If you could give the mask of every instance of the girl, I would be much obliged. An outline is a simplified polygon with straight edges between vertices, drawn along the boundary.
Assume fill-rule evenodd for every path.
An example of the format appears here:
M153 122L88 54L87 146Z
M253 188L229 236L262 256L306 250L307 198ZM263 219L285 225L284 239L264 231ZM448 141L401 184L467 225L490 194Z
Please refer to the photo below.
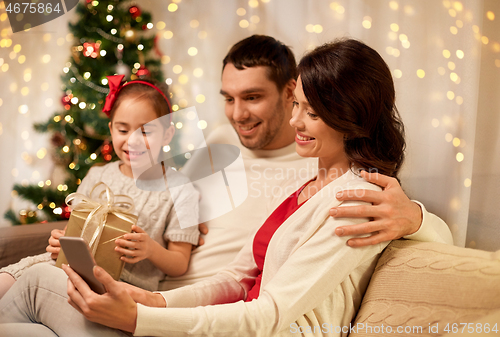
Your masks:
M98 182L104 182L116 194L128 195L133 199L138 217L138 222L132 228L133 233L125 234L122 239L116 240L115 250L123 255L121 259L127 262L120 279L147 290L157 290L159 281L166 275L178 277L187 271L192 245L196 245L199 239L198 222L198 193L184 175L167 167L165 173L167 182L183 187L164 191L155 191L155 186L166 186L162 173L137 180L139 173L145 170L144 166L151 166L149 155L157 159L162 147L170 142L174 133L174 127L170 124L171 109L169 100L159 84L151 81L137 80L122 84L122 76L108 76L110 88L103 111L110 117L109 127L114 150L120 160L101 166L92 167L78 188L77 192L87 195ZM27 267L39 262L48 262L53 264L59 250L58 238L65 233L53 232L47 253L23 259L18 263L0 269L0 298ZM139 188L135 185L152 187L147 191ZM179 225L180 220L188 228L182 229Z

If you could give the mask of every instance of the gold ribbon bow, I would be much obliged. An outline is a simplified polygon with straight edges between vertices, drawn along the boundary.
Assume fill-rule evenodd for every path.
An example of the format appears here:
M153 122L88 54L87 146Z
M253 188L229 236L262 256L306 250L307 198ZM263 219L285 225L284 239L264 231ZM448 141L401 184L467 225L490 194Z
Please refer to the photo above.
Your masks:
M82 228L81 236L89 245L94 256L109 213L113 213L116 216L128 222L135 223L138 218L132 213L134 210L133 200L128 196L124 195L114 195L110 188L105 183L101 182L93 187L88 197L80 193L72 193L66 197L65 201L70 209L89 213Z

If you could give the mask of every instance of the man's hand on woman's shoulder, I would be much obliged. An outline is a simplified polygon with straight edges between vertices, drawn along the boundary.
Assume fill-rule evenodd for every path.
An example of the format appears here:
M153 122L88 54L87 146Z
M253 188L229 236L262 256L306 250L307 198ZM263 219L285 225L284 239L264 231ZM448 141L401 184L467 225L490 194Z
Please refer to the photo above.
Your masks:
M373 205L337 207L330 210L330 215L335 218L370 218L371 221L355 225L345 226L336 228L335 234L341 236L371 234L372 235L362 238L353 238L347 241L348 245L352 247L358 247L377 244L386 241L395 240L407 235L415 233L420 227L422 220L422 212L420 206L408 198L395 178L376 173L369 173L365 171L361 171L361 176L366 180L383 188L383 191L363 190L363 193L348 190L340 192L336 196L339 201L347 201L347 200L368 202Z

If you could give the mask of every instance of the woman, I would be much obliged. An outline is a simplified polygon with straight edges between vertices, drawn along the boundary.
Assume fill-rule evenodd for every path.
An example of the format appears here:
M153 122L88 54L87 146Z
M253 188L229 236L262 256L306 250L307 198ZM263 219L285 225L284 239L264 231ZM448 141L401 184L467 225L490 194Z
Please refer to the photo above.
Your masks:
M96 267L96 275L107 287L108 293L102 296L92 293L88 287L68 266L64 268L70 279L68 286L69 302L89 320L141 336L162 335L175 336L198 335L229 336L241 335L256 336L286 335L309 331L317 334L336 335L346 334L349 325L357 310L379 255L387 243L353 249L346 245L347 237L334 236L336 226L358 223L363 219L332 219L327 210L341 203L335 199L336 192L346 189L380 189L356 175L358 169L375 170L395 178L403 162L405 145L402 126L395 105L394 87L389 69L377 52L360 42L348 39L318 47L300 61L291 126L295 127L297 152L303 156L318 158L319 175L307 183L283 202L273 213L227 268L208 280L186 287L162 293L151 293L115 281ZM73 315L68 320L66 333L76 335L115 335L121 332L96 324L92 324ZM57 332L50 322L42 322Z

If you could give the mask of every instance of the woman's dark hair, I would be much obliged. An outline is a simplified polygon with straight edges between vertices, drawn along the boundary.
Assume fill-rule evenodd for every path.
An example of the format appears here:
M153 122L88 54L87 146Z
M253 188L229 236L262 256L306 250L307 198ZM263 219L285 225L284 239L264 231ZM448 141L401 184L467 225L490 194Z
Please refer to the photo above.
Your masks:
M239 70L252 67L260 66L264 66L268 67L268 76L277 86L280 93L291 79L296 79L297 75L296 63L295 58L290 48L279 41L269 36L263 35L253 35L238 42L232 47L223 60L223 70L228 63L232 64Z
M170 113L168 104L163 96L155 89L147 85L139 83L133 83L136 81L129 81L126 86L121 88L110 112L110 119L113 120L114 114L124 99L134 97L137 99L146 100L151 104L158 118L166 115ZM163 92L166 97L170 97L167 85L152 79L141 79L137 81L147 82L154 85ZM165 125L170 122L166 119L161 119L162 123L167 128L171 125Z
M405 146L404 127L395 104L395 90L390 70L380 55L373 49L359 41L351 39L342 39L318 47L304 56L298 66L298 72L301 78L304 93L311 107L328 126L344 134L344 149L348 159L355 168L369 170L376 169L379 173L396 177L403 163Z

